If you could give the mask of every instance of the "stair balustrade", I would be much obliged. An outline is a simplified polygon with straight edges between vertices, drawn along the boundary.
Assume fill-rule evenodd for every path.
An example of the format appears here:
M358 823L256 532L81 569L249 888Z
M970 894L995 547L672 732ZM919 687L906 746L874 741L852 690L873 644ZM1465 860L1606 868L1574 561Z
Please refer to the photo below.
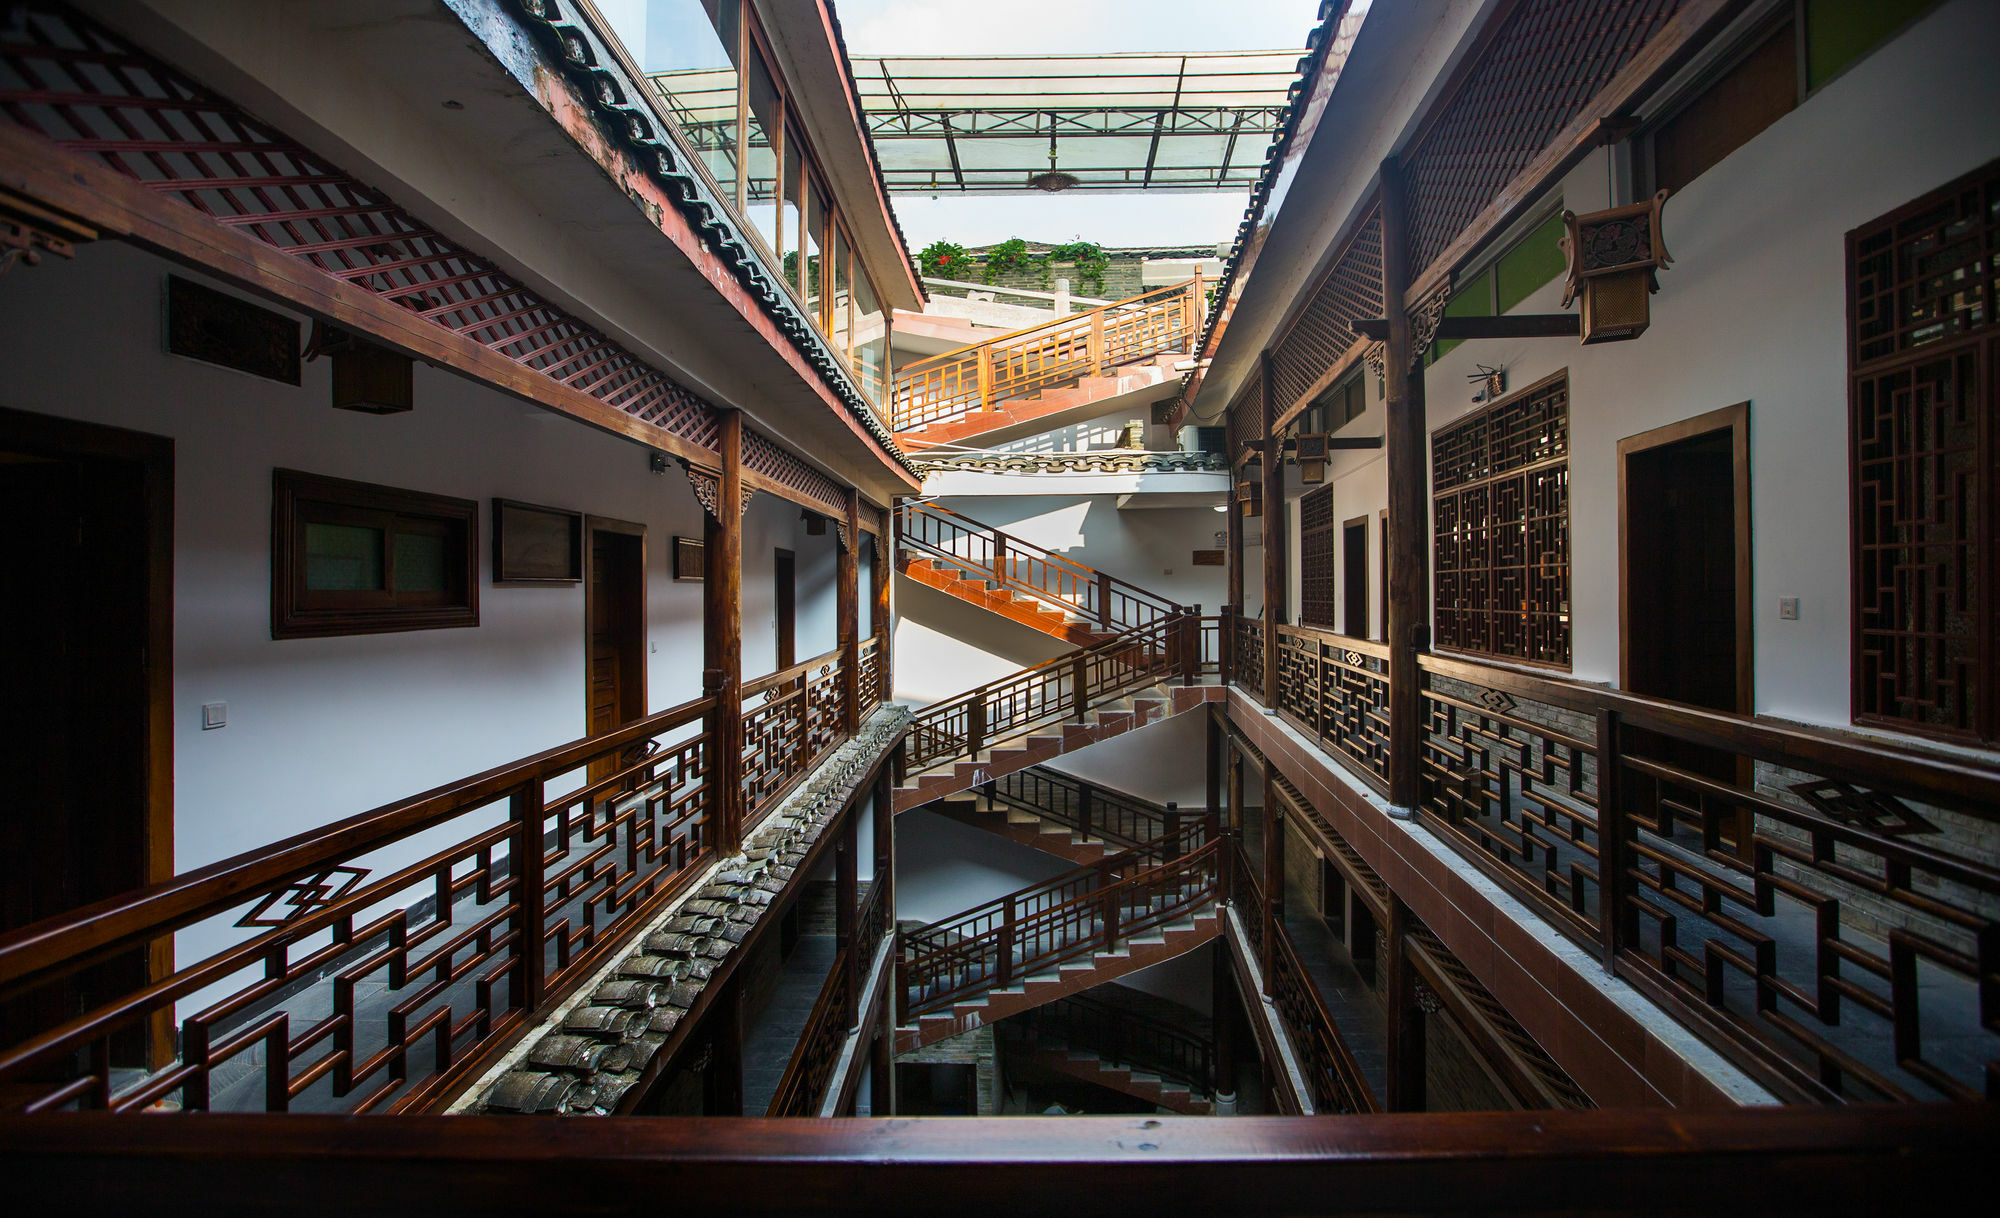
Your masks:
M1081 722L1090 710L1134 692L1175 678L1188 686L1215 667L1217 619L1198 617L1198 608L1165 617L922 708L915 714L907 741L906 767L915 772L955 759L968 759L995 745L1069 718Z
M942 565L956 568L966 575L1036 599L1105 631L1127 631L1181 613L1181 607L1157 594L934 503L906 502L898 508L901 526L900 541L905 562L911 554L925 556Z
M1158 354L1188 351L1198 335L1203 316L1202 281L1198 278L1013 332L908 364L897 372L890 398L891 429L901 431L958 417L1041 389L1105 372L1115 366Z
M1201 1096L1213 1095L1215 1087L1211 1040L1171 1023L1082 993L1065 997L1015 1016L1002 1027L1016 1027L1029 1037L1041 1042L1058 1041L1069 1049L1090 1052L1112 1067L1134 1068L1186 1086Z
M1114 947L1120 940L1183 917L1214 898L1219 844L1205 818L1185 826L1178 835L1118 854L993 900L932 925L902 933L899 1021L906 1025L917 1016L948 1009L955 1003Z
M1047 821L1070 828L1086 839L1095 838L1122 848L1135 848L1178 833L1185 820L1199 814L1181 812L1172 804L1162 806L1040 766L1034 766L1001 776L979 789L994 802L1025 811Z

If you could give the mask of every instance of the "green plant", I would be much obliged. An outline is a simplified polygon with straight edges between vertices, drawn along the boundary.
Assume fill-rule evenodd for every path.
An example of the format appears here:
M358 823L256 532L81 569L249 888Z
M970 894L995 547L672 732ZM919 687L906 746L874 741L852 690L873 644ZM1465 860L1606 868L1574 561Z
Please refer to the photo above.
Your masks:
M1033 261L1033 257L1029 252L1025 241L1019 238L1013 238L993 246L986 252L984 269L982 274L983 282L992 283L1001 275L1028 267Z
M1078 241L1054 246L1044 255L1043 264L1044 285L1048 282L1048 264L1071 261L1075 265L1080 286L1086 281L1092 283L1096 291L1103 292L1104 274L1108 266L1108 257L1102 247L1093 242Z
M964 279L973 261L963 246L943 240L936 240L924 248L918 256L923 275L934 278Z

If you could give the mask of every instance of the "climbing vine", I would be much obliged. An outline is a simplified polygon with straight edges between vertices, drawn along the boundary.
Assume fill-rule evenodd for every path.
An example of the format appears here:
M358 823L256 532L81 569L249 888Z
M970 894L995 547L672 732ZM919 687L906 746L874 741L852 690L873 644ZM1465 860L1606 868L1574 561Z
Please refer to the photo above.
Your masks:
M982 278L985 283L994 283L997 278L1010 272L1025 269L1033 263L1034 259L1023 239L1013 238L990 247L986 254Z
M1078 241L1055 246L1044 254L1042 260L1042 274L1044 286L1048 284L1050 263L1070 262L1075 265L1080 287L1083 282L1094 284L1094 290L1101 293L1104 285L1104 273L1108 266L1108 256L1102 247L1093 242Z
M974 260L968 254L965 248L952 242L937 240L924 248L918 256L922 272L926 277L961 280L966 278Z

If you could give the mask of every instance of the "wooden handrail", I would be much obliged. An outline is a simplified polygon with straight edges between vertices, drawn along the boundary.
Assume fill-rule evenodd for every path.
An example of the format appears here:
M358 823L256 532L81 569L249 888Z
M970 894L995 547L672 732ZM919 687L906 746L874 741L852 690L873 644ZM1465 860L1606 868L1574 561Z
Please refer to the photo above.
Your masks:
M855 940L838 951L767 1109L766 1116L814 1116L836 1064L838 1046L850 1031L846 1017L849 1001L860 1001L851 988L862 975L850 962L857 953L863 961L873 961L887 927L878 925L884 887L873 883L857 912ZM864 933L873 925L878 933Z
M1380 1104L1354 1057L1322 995L1303 964L1282 921L1273 921L1269 928L1274 940L1273 958L1278 976L1272 978L1273 1002L1281 1014L1299 1025L1291 1029L1294 1048L1314 1075L1316 1107L1325 1107L1330 1099L1343 1110L1368 1113L1381 1111Z
M597 736L586 737L383 806L181 874L169 880L87 905L0 936L0 995L59 968L76 967L116 950L145 942L242 902L248 895L296 880L335 860L353 856L430 827L461 813L466 807L496 800L539 778L565 773L602 754L698 721L714 707L712 698L699 698Z
M909 364L898 371L890 397L891 426L898 430L934 423L984 408L1019 394L1097 373L1118 360L1134 359L1190 346L1198 331L1202 309L1201 282L1198 278L997 336Z
M837 669L844 658L844 648L838 646L830 651L764 676L744 681L742 685L742 696L746 700L752 696L812 674L820 667L830 665Z
M1135 1066L1165 1078L1185 1083L1203 1095L1211 1094L1215 1085L1211 1045L1198 1034L1158 1018L1082 993L1070 995L1022 1013L1019 1020L1036 1038L1059 1037L1069 1048L1089 1050L1113 1066Z

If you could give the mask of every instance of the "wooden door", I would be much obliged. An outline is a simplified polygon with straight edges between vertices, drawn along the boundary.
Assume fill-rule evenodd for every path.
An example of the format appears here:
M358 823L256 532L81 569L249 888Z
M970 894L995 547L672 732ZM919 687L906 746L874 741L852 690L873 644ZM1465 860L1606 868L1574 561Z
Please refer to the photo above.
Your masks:
M589 551L586 602L588 629L588 692L587 735L601 735L646 714L645 660L644 526L592 517L588 523ZM593 781L612 771L616 759L607 759L591 766Z
M777 670L783 670L797 663L796 652L796 555L792 550L776 549L774 565L774 611L776 630Z
M8 774L8 797L0 807L0 932L10 931L172 877L172 637L171 570L172 441L119 430L0 410L0 564L10 589L0 600L0 668L5 684L0 713L0 771ZM172 972L171 940L126 953L0 1004L0 1043L15 1043ZM160 1064L170 1042L164 1021L149 1030L155 1053L139 1030L112 1039L113 1062L122 1065ZM66 1063L53 1063L48 1077L64 1076Z
M1342 548L1343 580L1342 597L1343 633L1358 638L1368 638L1368 597L1369 569L1367 560L1368 542L1368 518L1363 516L1346 521L1342 530Z

